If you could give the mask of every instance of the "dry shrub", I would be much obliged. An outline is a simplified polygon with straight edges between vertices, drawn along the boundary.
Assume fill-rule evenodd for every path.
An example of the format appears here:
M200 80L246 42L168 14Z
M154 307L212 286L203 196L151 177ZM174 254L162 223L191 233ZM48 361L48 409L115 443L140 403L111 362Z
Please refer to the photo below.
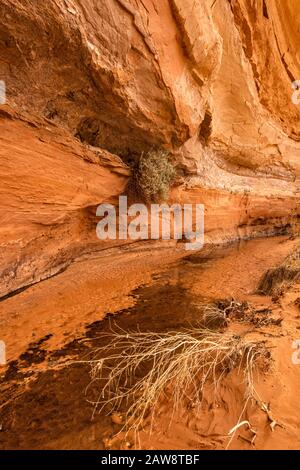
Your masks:
M230 319L244 319L248 312L251 308L247 302L241 301L236 300L232 298L217 300L210 304L204 303L198 303L197 306L202 313L202 317L201 324L205 327L210 329L215 328L223 327L227 326Z
M227 327L230 321L236 321L247 324L251 324L258 328L271 325L280 326L282 322L282 318L271 318L272 312L271 308L265 307L256 309L246 301L239 301L232 298L228 299L221 299L209 304L196 304L202 314L201 325L211 329ZM286 290L288 285L284 284L284 286L279 286L280 288Z
M169 159L169 154L163 150L152 150L141 155L135 177L136 181L136 185L140 193L147 202L161 202L167 199L171 185L175 177L175 170Z
M114 412L123 411L125 415L125 424L123 430L136 432L145 425L145 418L152 425L160 400L166 395L173 408L173 414L187 398L192 403L200 404L206 385L212 385L216 395L218 391L218 386L222 378L235 368L243 376L245 387L245 402L256 396L253 377L254 370L259 358L268 358L268 353L263 344L247 341L243 338L233 334L216 332L199 327L193 327L181 331L155 332L127 332L120 329L103 334L99 339L106 344L97 349L94 358L88 361L92 368L92 380L87 389L88 400L95 406L94 411L106 411L108 415ZM95 393L95 386L97 391L97 398L89 398L90 391Z

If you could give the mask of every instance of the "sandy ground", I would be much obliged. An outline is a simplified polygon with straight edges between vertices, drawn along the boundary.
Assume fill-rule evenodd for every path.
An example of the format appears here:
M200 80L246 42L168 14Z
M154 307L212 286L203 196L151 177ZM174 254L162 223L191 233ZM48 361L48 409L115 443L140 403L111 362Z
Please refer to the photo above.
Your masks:
M198 319L196 305L199 301L233 297L247 301L257 308L268 307L272 310L272 318L281 318L281 324L252 328L251 339L264 341L272 356L269 367L256 377L258 390L263 402L267 404L279 425L272 431L266 413L253 403L244 413L258 433L254 449L295 449L300 447L298 393L300 382L300 366L292 364L292 342L300 337L300 312L296 301L300 293L300 286L294 285L278 302L255 293L259 281L266 270L279 264L297 245L299 241L280 237L245 242L225 247L210 249L182 258L184 251L171 246L160 250L156 244L125 248L74 264L64 272L1 302L0 307L1 339L6 340L8 367L1 369L0 430L0 448L9 449L88 449L123 448L136 445L129 435L124 442L122 435L114 438L120 427L104 414L96 414L92 420L93 407L86 401L85 390L90 381L89 368L76 362L88 351L97 346L97 334L109 327L107 315L125 329L141 328L160 331L173 327L178 328ZM220 397L216 402L209 393L201 410L181 408L169 426L171 406L167 399L162 401L152 435L146 425L141 434L141 447L149 449L222 449L228 446L228 432L237 422L243 407L244 387L239 377L232 375L224 380ZM240 430L230 444L230 448L251 449L246 430ZM238 326L233 324L228 327L234 331Z

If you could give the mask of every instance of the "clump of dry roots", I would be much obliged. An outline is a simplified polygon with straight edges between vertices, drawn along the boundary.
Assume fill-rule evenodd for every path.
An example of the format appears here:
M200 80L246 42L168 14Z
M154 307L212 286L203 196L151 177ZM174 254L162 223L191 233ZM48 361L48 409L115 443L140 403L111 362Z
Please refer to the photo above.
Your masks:
M216 395L221 379L235 368L243 377L245 385L245 404L250 398L258 399L254 386L253 373L258 360L267 357L267 351L262 343L251 342L239 336L225 332L217 332L199 327L193 327L181 331L153 332L129 332L119 329L101 335L101 341L106 343L98 349L94 358L88 361L92 368L92 380L87 390L88 400L95 405L95 411L105 411L109 414L125 409L125 431L137 431L143 427L146 419L152 429L153 419L160 400L167 393L168 399L173 405L173 414L187 397L194 403L200 403L206 384L213 385ZM90 393L96 384L97 395L94 399L89 397Z
M271 295L274 299L274 301L278 301L283 294L292 287L293 284L299 280L300 276L300 248L298 248L293 252L284 260L282 264L276 267L269 269L264 275L260 281L257 293L265 295Z
M269 307L255 308L252 305L245 301L239 301L232 298L228 299L221 299L208 304L197 304L197 307L202 311L202 318L201 323L204 327L212 329L217 328L227 327L231 321L236 321L242 323L254 325L256 329L263 326L274 325L280 326L282 320L281 318L277 319L271 318L272 311Z
M198 303L197 306L202 312L202 319L201 324L206 327L211 329L213 328L224 327L228 325L229 320L233 318L238 319L245 318L245 316L250 309L251 308L247 302L241 302L232 298L230 299L226 299L218 300L212 303Z

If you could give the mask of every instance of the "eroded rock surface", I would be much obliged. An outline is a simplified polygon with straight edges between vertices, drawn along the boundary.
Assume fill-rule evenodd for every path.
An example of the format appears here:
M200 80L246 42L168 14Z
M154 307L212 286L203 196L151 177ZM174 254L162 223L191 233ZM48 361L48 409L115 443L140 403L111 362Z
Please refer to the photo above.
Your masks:
M299 209L300 107L292 103L292 82L300 78L299 34L300 10L297 0L259 0L255 3L246 0L54 0L0 0L0 80L6 80L7 104L0 107L1 207L1 290L2 296L57 273L80 255L106 247L95 238L95 207L102 202L113 202L125 188L131 173L125 163L153 146L164 147L171 152L180 174L178 184L171 195L172 200L197 202L206 204L206 229L208 240L222 240L281 232L296 224Z

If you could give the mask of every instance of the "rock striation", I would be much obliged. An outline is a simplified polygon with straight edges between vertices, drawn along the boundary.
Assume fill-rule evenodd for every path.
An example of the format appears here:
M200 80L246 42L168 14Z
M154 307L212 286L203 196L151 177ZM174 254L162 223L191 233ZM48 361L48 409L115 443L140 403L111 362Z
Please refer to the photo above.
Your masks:
M19 0L0 0L0 79L6 82L7 100L0 108L0 172L1 178L0 223L0 295L4 296L59 272L80 256L112 245L97 241L95 234L95 207L102 202L113 202L124 192L131 174L127 163L152 147L163 147L170 151L178 170L178 181L170 196L172 201L204 203L206 207L206 235L208 241L224 241L238 238L283 233L297 224L299 209L300 137L300 106L292 102L292 83L300 77L300 53L299 42L300 12L298 0L178 0L55 0L49 1Z

